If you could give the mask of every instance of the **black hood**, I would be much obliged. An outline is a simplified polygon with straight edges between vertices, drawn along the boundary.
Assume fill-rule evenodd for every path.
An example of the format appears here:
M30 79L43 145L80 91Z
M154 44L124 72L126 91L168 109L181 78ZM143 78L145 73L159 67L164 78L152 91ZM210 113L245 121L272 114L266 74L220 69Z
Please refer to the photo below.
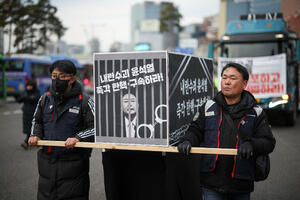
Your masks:
M71 97L77 96L82 93L82 87L79 81L75 81L73 84L72 88L71 89L68 93L64 94L58 94L52 89L52 85L50 88L50 91L52 95L56 98L61 100L66 99L73 98Z
M230 114L232 118L238 118L242 117L257 104L257 103L253 95L249 92L245 90L242 93L240 102L237 103L233 105L229 105L227 104L223 94L221 93L223 92L218 92L214 99L217 104L221 106L224 110L226 112Z

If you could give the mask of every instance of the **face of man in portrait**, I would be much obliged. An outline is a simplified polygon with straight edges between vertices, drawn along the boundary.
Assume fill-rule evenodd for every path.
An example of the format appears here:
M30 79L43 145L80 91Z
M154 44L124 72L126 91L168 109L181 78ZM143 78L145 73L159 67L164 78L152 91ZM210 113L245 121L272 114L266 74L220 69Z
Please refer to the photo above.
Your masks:
M122 99L122 108L123 112L127 115L135 115L137 110L137 105L138 107L137 103L136 98L133 94L125 94Z

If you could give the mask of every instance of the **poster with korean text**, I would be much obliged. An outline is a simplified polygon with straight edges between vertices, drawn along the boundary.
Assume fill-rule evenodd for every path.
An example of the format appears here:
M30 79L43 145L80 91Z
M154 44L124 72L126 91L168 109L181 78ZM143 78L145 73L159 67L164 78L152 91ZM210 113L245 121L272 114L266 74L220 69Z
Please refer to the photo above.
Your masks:
M246 90L250 91L256 98L260 98L279 97L286 93L286 54L279 54L279 55L260 57L254 57L232 58L219 58L218 63L218 77L221 77L221 73L222 69L226 64L230 62L234 62L239 63L246 67L250 75L248 83Z
M170 123L169 141L170 145L175 145L179 142L180 138L184 135L189 126L192 121L197 119L199 109L207 100L212 99L213 95L213 64L211 59L202 58L186 54L172 53L168 53L169 85L169 125Z
M141 52L119 53L100 53L94 54L94 82L95 86L94 90L95 98L95 118L96 142L107 143L168 146L168 119L167 66L166 62L167 58L167 53L163 51L161 52Z

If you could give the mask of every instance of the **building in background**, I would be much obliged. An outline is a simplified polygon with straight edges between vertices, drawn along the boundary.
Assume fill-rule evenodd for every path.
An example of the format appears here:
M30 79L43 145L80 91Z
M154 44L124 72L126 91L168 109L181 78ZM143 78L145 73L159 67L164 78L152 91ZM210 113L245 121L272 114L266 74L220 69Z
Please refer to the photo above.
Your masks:
M165 8L165 7L168 2L164 2L158 3L151 1L145 1L145 2L134 4L131 9L131 41L132 49L135 49L135 45L145 44L149 43L152 50L163 50L175 45L171 43L175 42L176 47L178 43L178 31L173 33L175 33L175 40L170 42L170 36L166 33L160 33L160 14L161 10Z
M118 42L113 42L110 47L110 50L108 51L113 52L123 52L127 51L125 52L131 51L131 45L129 44L124 43L120 42L116 41Z
M93 39L92 37L92 39L88 41L88 52L86 52L92 54L100 51L100 43L98 39L94 37Z
M204 18L202 23L191 24L183 27L183 31L179 34L179 46L174 49L175 51L176 52L192 54L203 57L207 57L208 50L208 46L210 42L218 39L218 14L217 14L213 16L209 16Z
M61 40L60 40L56 42L49 42L46 47L46 54L57 54L62 55L69 56L68 51L68 45L65 41Z
M145 1L145 2L134 4L131 8L131 44L134 50L134 46L139 43L149 42L151 41L152 50L161 50L162 48L162 36L159 31L160 6L159 4L151 1Z

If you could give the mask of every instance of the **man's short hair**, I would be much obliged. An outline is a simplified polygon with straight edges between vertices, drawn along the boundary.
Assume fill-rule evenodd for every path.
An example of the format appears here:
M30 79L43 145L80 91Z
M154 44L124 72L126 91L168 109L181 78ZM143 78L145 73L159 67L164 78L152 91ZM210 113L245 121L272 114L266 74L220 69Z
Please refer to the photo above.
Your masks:
M63 72L67 74L77 75L76 74L76 68L73 62L69 60L60 60L56 61L51 65L49 69L49 70L51 74L53 70L56 69L61 72Z
M226 64L224 68L222 70L221 75L222 77L223 73L227 68L232 67L236 69L242 76L244 80L249 80L249 73L247 69L243 66L240 64L232 62L231 62L227 64Z

